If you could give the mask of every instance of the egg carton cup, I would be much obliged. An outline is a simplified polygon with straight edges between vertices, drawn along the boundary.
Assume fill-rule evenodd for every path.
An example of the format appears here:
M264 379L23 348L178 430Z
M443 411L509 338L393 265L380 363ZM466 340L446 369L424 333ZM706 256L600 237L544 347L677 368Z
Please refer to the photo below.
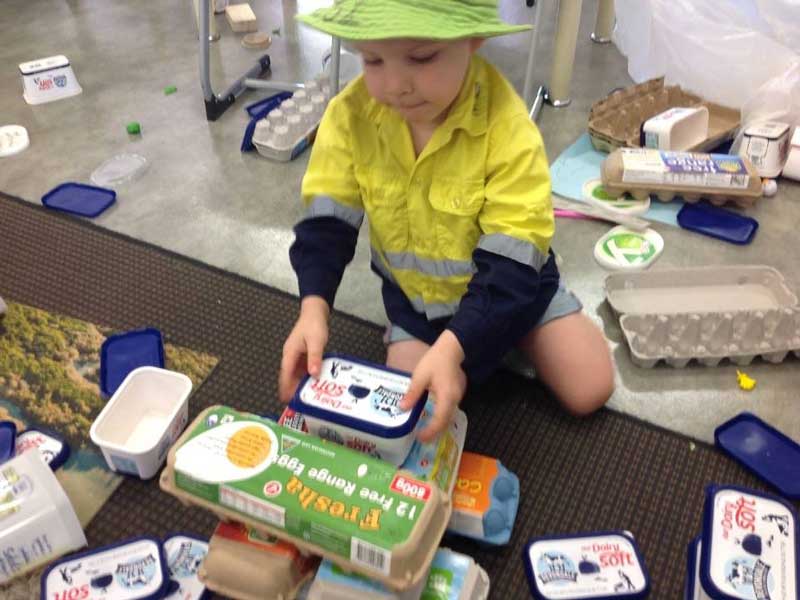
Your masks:
M705 106L709 112L708 132L705 139L689 148L694 151L708 151L733 137L742 117L738 110L719 105L705 100L676 86L665 86L663 76L612 93L592 106L589 117L588 129L593 146L599 151L610 152L621 147L640 147L640 129L643 122L671 108Z
M651 149L616 149L606 158L601 167L601 177L604 190L613 198L628 194L641 201L651 195L664 202L671 202L677 195L690 204L705 199L716 207L731 202L743 208L750 208L762 195L762 182L757 170L748 159L732 155L718 155L670 152ZM674 155L685 155L676 159L685 165L712 164L727 164L732 169L737 162L737 170L731 172L719 171L711 173L695 170L686 165L680 172L668 164ZM641 168L628 167L632 158L640 158Z
M414 526L405 541L392 547L384 556L383 567L377 570L354 558L364 552L374 561L383 548L350 538L351 559L318 542L310 541L314 531L326 531L326 524L321 519L317 524L306 509L278 507L285 512L285 524L294 523L307 528L304 534L296 535L266 519L255 517L248 507L253 506L256 514L266 512L288 488L285 482L270 481L263 487L266 495L270 484L275 484L271 492L270 500L239 492L238 498L242 511L222 504L223 488L237 485L236 480L226 484L220 483L217 494L209 493L208 485L176 470L176 454L181 447L203 436L202 425L217 413L262 423L280 436L279 446L282 454L296 457L297 447L303 447L306 441L315 446L320 462L318 469L340 469L344 463L372 461L371 470L378 462L387 467L391 466L348 449L281 426L247 413L241 413L216 404L201 412L185 431L169 451L166 465L159 479L160 488L178 499L183 505L204 508L226 523L237 522L251 528L262 536L271 536L291 543L304 555L314 555L329 559L345 571L359 574L382 583L393 590L404 591L417 585L427 574L452 512L452 500L434 485L424 486L425 502L421 509L413 514ZM409 503L396 498L391 510L401 518L411 518ZM404 470L396 470L391 480L409 483L416 481L413 474ZM191 492L179 485L179 477L188 484ZM324 453L335 453L334 459L326 459ZM402 516L398 512L400 502L404 503ZM306 483L309 470L303 469ZM288 480L292 472L290 468L285 475ZM353 495L353 499L361 497L358 493ZM271 463L263 469L270 470ZM337 540L334 535L327 540ZM384 519L391 516L384 513ZM332 493L330 487L325 492Z
M620 323L631 352L634 363L641 367L650 368L662 360L671 366L681 368L693 360L704 366L716 366L726 358L736 365L748 365L758 356L769 363L780 363L791 353L800 358L800 307L762 311L698 312L683 314L658 314L626 315L621 318Z
M721 265L711 266L614 273L606 278L604 288L606 299L616 315L635 314L680 314L710 312L765 311L798 306L798 298L788 285L782 273L775 268L764 265Z
M257 151L260 155L275 161L286 162L294 159L313 142L329 97L321 91L310 95L305 91L300 90L291 98L286 99L276 108L268 112L256 125L252 141Z

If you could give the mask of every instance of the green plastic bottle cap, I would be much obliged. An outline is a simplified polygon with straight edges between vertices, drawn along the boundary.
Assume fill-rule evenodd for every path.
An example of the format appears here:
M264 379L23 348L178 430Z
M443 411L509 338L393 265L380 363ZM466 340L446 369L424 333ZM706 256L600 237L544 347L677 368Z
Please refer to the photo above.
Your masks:
M131 122L126 125L126 129L129 134L140 134L141 132L141 127L139 123L137 122Z
M636 216L646 213L650 207L650 199L649 195L645 200L638 200L626 194L622 195L617 198L613 198L604 190L601 179L590 179L585 182L582 187L583 199L590 203L617 214Z
M639 231L620 226L612 229L599 239L594 248L594 256L600 265L611 270L639 270L647 268L659 257L664 247L663 237L651 228Z
M169 95L177 92L177 87L173 85L171 85L164 88L164 93L165 95Z

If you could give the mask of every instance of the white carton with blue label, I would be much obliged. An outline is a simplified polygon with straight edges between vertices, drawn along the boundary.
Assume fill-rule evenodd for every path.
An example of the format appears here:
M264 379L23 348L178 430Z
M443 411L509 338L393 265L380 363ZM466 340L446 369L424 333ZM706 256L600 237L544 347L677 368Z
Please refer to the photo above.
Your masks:
M800 567L797 548L798 536L797 516L792 506L779 497L734 486L708 486L706 496L699 577L704 592L715 600L797 600L800 589L797 578Z
M556 600L588 599L597 600L636 599L648 597L650 589L650 580L640 551L632 535L622 531L606 531L593 533L564 535L536 538L526 545L523 558L531 592L536 600Z
M404 462L412 447L416 427L426 401L424 395L411 411L401 411L399 404L410 384L410 374L383 366L338 355L326 355L323 359L319 378L307 377L300 385L290 404L292 410L303 416L309 433L354 449L399 466Z
M184 534L176 534L166 538L163 543L164 553L167 563L171 591L165 596L165 600L204 600L209 596L209 592L198 577L198 572L208 552L208 542L195 536Z
M348 574L328 560L323 561L312 584L308 594L308 600L350 600L355 597L364 600L454 600L485 600L488 596L490 585L488 575L471 557L442 548L437 551L427 578L414 588L405 592L393 592L381 584L358 575Z
M84 600L155 600L163 597L169 586L169 578L161 544L158 540L147 537L139 537L117 544L70 556L51 565L43 574L41 580L41 600L57 600L77 598Z

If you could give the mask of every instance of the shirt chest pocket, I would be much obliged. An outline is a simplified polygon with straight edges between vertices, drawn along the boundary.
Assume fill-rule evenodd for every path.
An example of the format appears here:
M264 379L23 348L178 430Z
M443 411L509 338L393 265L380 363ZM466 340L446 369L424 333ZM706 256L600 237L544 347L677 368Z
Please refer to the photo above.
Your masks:
M432 208L434 225L439 249L450 259L469 260L481 234L478 217L485 200L485 192L483 180L464 180L453 178L437 178L431 185L429 193L429 203Z
M395 176L384 171L361 166L357 166L355 172L362 200L370 225L370 232L373 239L378 241L381 249L389 251L404 251L408 242L409 223L406 190L402 184L403 179L400 175Z

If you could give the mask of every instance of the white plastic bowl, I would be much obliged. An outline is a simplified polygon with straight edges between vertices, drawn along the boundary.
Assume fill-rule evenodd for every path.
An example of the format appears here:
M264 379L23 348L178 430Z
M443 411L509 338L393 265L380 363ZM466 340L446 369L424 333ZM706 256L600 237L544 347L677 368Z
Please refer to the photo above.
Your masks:
M192 389L191 380L184 374L154 367L140 367L130 372L95 420L90 430L90 438L100 448L109 467L114 471L138 476L142 479L152 478L163 463L168 450L188 423L188 398Z

